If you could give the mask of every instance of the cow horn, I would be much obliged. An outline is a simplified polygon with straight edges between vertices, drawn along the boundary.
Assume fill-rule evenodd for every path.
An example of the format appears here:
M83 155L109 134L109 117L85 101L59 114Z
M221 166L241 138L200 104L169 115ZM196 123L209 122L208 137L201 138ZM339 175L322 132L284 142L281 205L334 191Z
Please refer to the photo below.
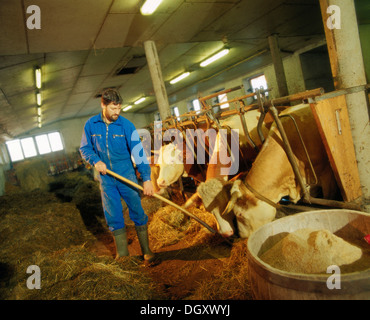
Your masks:
M186 202L183 207L184 209L188 208L193 205L200 199L201 199L201 198L198 192L197 192L193 194Z
M238 198L238 192L234 192L231 196L231 198L222 214L221 214L222 216L227 214L231 212L233 209L236 202Z

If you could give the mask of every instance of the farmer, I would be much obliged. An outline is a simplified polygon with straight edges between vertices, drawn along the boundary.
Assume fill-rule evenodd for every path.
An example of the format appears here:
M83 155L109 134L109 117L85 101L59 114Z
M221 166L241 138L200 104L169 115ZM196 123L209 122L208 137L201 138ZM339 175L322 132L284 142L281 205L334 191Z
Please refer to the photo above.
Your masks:
M100 173L99 177L102 201L106 222L114 237L116 248L116 258L129 256L126 228L124 220L121 198L125 201L129 210L129 216L134 223L145 262L152 262L155 254L150 250L149 245L147 226L148 218L143 209L139 192L136 188L122 182L107 174L106 170L108 169L136 183L137 180L132 160L132 155L143 181L143 191L145 195L152 196L154 189L150 179L151 169L143 154L144 150L141 144L140 138L133 123L120 115L122 99L118 91L112 89L108 89L102 93L101 102L102 112L88 119L85 125L80 146L81 156Z

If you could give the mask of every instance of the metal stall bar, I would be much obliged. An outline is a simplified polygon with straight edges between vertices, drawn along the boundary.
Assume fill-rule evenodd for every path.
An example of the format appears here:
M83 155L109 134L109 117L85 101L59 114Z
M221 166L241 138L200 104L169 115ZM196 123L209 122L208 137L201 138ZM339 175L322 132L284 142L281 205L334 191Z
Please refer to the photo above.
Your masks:
M243 131L248 142L256 151L258 154L259 149L254 142L251 137L248 131L247 125L244 117L244 113L251 110L259 108L257 105L245 106L243 100L244 99L252 97L256 95L256 93L252 93L235 98L222 103L213 104L212 106L208 106L205 101L212 98L224 93L228 93L240 89L244 86L238 86L233 88L220 91L199 99L203 107L202 109L205 111L209 119L215 123L216 126L220 131L221 127L219 120L225 117L233 115L239 115L242 126ZM239 106L235 108L237 109L225 111L221 113L215 114L213 111L213 107L228 103L230 104L234 102L239 102ZM239 145L239 151L247 168L248 164ZM233 156L231 153L231 149L229 144L226 140L227 149L233 160ZM261 92L269 91L272 89L262 90L261 88Z
M343 208L355 210L360 210L360 205L353 203L347 203L339 201L315 198L310 195L308 191L301 175L299 171L298 166L296 162L289 142L287 138L286 134L279 117L278 112L274 104L277 103L287 103L291 102L295 100L301 100L303 96L305 100L306 99L315 97L320 96L323 91L322 89L311 90L311 96L308 91L304 93L301 93L272 100L266 103L269 107L269 110L275 121L282 138L288 158L292 166L294 173L303 193L303 202L310 204L316 204L325 206Z

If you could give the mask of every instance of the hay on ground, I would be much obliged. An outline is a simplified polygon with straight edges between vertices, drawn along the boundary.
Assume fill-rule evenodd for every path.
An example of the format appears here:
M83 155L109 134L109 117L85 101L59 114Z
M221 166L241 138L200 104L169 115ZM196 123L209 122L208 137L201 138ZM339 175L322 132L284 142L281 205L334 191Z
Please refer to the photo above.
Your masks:
M48 192L39 190L31 192L15 192L0 198L0 240L2 244L0 251L0 298L5 300L10 299L80 299L156 299L165 298L157 292L151 280L146 277L138 263L130 259L116 261L110 256L99 257L87 249L89 245L96 242L96 228L92 228L93 224L91 218L83 217L83 209L88 216L94 216L94 206L96 212L102 212L100 194L98 187L95 182L80 173L68 173L56 177L51 185L53 192ZM29 290L26 285L29 276L26 272L29 265L38 265L41 271L41 289ZM98 232L108 232L105 227ZM101 222L95 219L95 223Z
M234 243L229 257L220 259L223 263L219 271L213 274L211 278L200 282L198 288L186 299L193 300L251 300L252 298L248 275L247 244L247 239L240 239Z
M153 248L156 251L164 247L175 244L186 237L186 240L189 245L196 243L199 243L201 238L210 233L205 227L200 224L194 219L190 217L181 211L169 205L166 205L153 214L151 217L148 229L149 235L151 239L155 240ZM215 221L212 215L204 210L196 208L192 208L188 211L193 214L212 227L215 228ZM192 237L187 238L191 233Z
M107 257L98 257L87 250L83 247L71 247L46 255L38 253L33 257L22 262L17 269L19 277L17 280L17 284L12 294L9 298L20 300L134 300L160 299L164 297L158 293L157 289L150 279L141 271L137 263L132 259L121 259L117 261ZM42 274L41 289L28 289L26 285L29 275L25 271L29 265L37 265L40 269Z
M37 191L30 193L16 194L5 196L0 198L0 240L2 244L0 251L0 261L7 263L17 261L23 259L37 251L46 252L50 252L68 247L72 245L78 245L94 239L91 233L87 230L79 212L74 204L70 203L61 203L52 193Z

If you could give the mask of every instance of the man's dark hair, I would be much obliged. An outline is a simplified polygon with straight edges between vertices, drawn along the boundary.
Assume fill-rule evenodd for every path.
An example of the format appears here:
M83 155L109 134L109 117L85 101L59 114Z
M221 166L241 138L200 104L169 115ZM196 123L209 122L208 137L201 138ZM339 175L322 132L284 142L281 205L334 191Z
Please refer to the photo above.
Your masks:
M101 98L101 102L106 106L112 103L116 105L118 105L122 103L122 98L119 93L116 89L106 89L102 94Z

